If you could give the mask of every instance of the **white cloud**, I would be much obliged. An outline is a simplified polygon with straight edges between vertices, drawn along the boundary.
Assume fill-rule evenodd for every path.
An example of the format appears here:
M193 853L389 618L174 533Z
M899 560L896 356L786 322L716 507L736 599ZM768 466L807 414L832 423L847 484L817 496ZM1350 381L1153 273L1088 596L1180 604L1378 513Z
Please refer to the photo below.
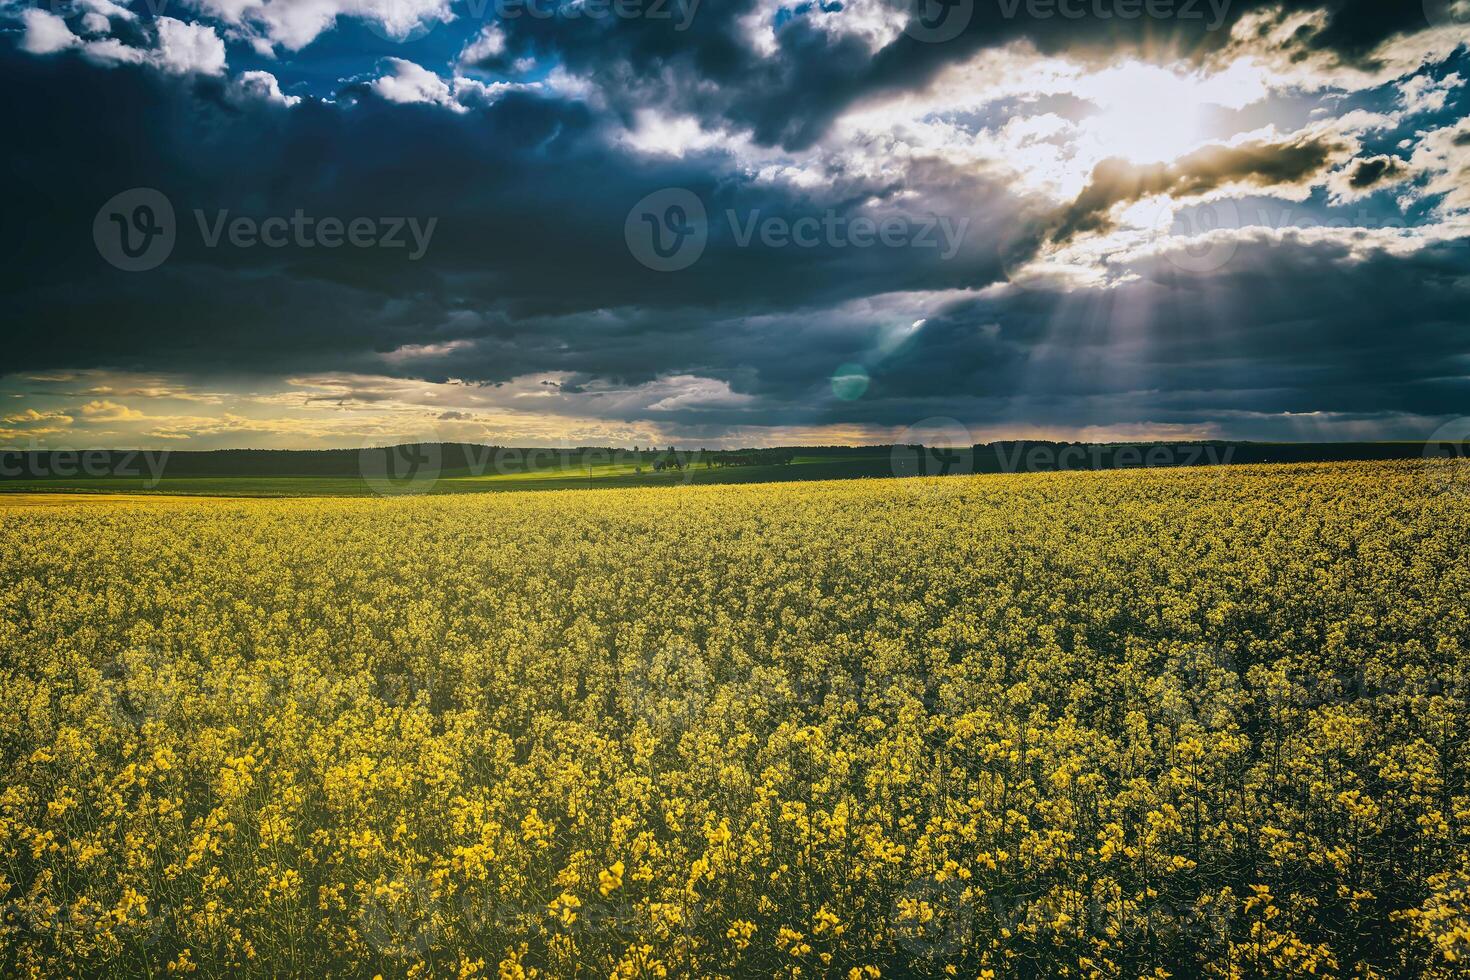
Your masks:
M1446 214L1470 212L1470 119L1460 119L1452 125L1423 134L1410 160L1410 166L1417 173L1430 175L1428 181L1420 188L1416 188L1416 197L1442 195L1439 210Z
M1359 91L1383 85L1448 58L1460 45L1470 41L1470 24L1453 24L1392 36L1378 45L1367 58L1348 61L1330 47L1316 44L1319 36L1329 29L1333 19L1324 5L1320 9L1288 11L1283 7L1269 8L1245 14L1232 27L1229 43L1210 59L1214 65L1246 60L1265 73L1273 90L1317 92L1332 88L1348 91Z
M472 65L503 53L506 45L506 36L498 24L492 23L485 26L477 36L467 43L459 56L459 63L463 65Z
M667 392L662 398L646 406L648 411L664 411L703 407L727 407L745 405L755 402L753 396L733 391L728 381L692 375L673 375L640 386L638 391L652 394Z
M1438 81L1428 75L1415 75L1400 83L1398 89L1400 98L1407 112L1413 114L1429 112L1437 112L1443 109L1450 93L1465 84L1465 80L1457 73L1453 73Z
M370 82L368 87L381 98L399 104L426 104L435 105L457 112L464 112L474 107L492 104L509 91L541 89L541 83L513 83L505 82L487 83L461 75L446 79L413 62L396 58L386 58L386 73Z
M302 99L298 96L290 96L282 94L277 79L273 74L263 71L253 70L244 72L230 82L229 91L230 98L237 103L263 102L289 107L298 104Z
M168 17L157 18L158 44L154 57L157 63L163 70L177 74L196 73L210 75L220 75L226 67L225 47L221 39L211 26L194 23L189 23Z
M1400 158L1390 155L1382 155L1355 159L1329 176L1327 182L1331 203L1339 205L1364 199L1383 190L1404 182L1412 177L1412 170Z
M21 43L22 49L34 55L45 55L55 53L75 46L81 41L69 28L63 18L53 13L36 8L27 8L22 15L25 33Z
M872 52L877 52L891 43L900 35L909 17L905 4L896 4L882 0L851 0L845 3L828 6L817 4L806 5L799 15L805 24L826 34L835 40L850 36L860 38ZM760 0L749 12L740 17L738 22L747 42L753 50L765 57L773 57L780 48L776 32L776 19L783 10L789 13L792 8L781 0Z
M454 108L456 104L448 84L436 74L410 61L389 57L386 62L390 72L374 80L368 85L374 92L387 101L403 104L428 103Z
M80 0L80 7L90 13L109 18L115 18L130 22L136 20L136 14L125 6L121 5L110 0Z
M111 37L100 40L87 42L83 49L84 55L91 61L109 66L120 64L140 64L149 60L149 52L142 49L128 46L116 39Z
M521 83L503 82L485 83L472 78L456 75L451 81L453 97L461 109L473 106L487 106L497 101L508 92L536 90L542 87L539 83Z
M681 158L691 152L704 152L716 148L751 150L747 134L733 134L724 130L706 130L695 116L668 116L654 109L642 109L635 113L633 126L623 138L624 142L641 153Z
M454 16L448 0L192 0L194 7L239 30L245 38L258 38L270 46L279 46L291 51L299 50L333 27L340 17L350 17L362 20L389 38L402 41L424 26L450 22Z
M102 37L82 43L82 52L91 61L108 66L123 64L148 64L171 74L191 74L222 75L226 67L226 55L223 41L211 26L187 22L168 17L158 17L155 22L155 43L152 49L130 46L113 37ZM104 33L107 27L94 21L87 27L90 33ZM95 10L84 19L104 16ZM74 42L82 40L72 35Z
M466 339L457 339L452 341L430 344L417 344L403 345L379 356L385 361L395 364L420 360L442 358L463 350L473 349L474 341Z

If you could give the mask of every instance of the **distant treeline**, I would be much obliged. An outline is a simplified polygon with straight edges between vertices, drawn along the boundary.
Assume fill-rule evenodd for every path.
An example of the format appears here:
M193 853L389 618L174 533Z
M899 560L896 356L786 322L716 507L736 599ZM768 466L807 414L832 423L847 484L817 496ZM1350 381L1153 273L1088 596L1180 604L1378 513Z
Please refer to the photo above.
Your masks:
M699 461L718 466L788 465L795 459L795 452L790 449L752 449L748 450L708 452L702 455Z
M815 462L838 459L861 460L872 475L912 475L973 472L992 473L1172 466L1410 459L1427 454L1424 443L1273 443L1224 441L1096 443L1014 440L959 447L888 445L856 447L824 446L721 450L645 447L635 449L588 447L569 449L519 448L457 443L412 444L368 449L298 450L125 451L115 450L0 451L0 481L122 477L167 478L230 477L308 477L353 478L385 472L398 477L428 466L440 475L514 475L558 469L570 472L614 464L631 464L637 467L746 467L786 465L800 457ZM1465 455L1465 446L1430 448L1439 455Z
M1011 440L971 446L969 463L974 472L1035 472L1068 470L1244 464L1385 460L1419 458L1426 454L1426 444L1390 442L1318 443L1272 443L1217 441L1183 442L1090 443L1035 440Z
M441 475L514 475L556 470L576 472L614 464L664 468L781 465L792 463L796 452L788 448L747 449L734 451L645 447L635 449L595 447L565 449L508 447L458 443L429 443L355 449L309 450L212 450L208 451L112 450L0 451L0 480L31 480L126 477L143 478L278 477L352 478L385 474L398 478L428 467ZM810 451L817 456L861 452L878 456L877 446L861 450L821 447Z

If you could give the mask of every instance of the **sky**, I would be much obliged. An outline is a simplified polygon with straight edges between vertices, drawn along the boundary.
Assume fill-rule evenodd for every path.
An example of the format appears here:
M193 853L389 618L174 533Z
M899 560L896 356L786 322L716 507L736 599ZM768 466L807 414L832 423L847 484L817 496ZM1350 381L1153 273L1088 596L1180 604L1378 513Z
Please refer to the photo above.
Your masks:
M0 269L0 448L345 448L427 439L544 446L872 444L1034 438L1424 439L1470 416L1470 0L860 0L789 4L767 0L0 0L5 259Z

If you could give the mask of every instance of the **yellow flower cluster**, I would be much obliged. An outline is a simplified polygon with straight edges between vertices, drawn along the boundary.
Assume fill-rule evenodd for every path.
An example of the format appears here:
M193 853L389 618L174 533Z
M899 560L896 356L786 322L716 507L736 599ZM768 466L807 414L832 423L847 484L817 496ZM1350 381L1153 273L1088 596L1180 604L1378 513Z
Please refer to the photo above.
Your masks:
M259 500L0 509L0 974L27 976L117 974L594 977L1452 976L1470 962L1470 602L1470 502L1406 462L359 500Z

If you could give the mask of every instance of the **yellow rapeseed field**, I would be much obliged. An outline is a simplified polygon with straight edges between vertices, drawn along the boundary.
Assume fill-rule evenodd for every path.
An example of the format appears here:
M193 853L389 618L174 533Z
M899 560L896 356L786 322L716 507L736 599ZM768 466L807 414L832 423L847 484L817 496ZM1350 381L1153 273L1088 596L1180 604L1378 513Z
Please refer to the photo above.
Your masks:
M200 501L0 508L0 972L9 975L257 974L554 977L1451 976L1470 962L1470 498L1411 462L359 500Z

